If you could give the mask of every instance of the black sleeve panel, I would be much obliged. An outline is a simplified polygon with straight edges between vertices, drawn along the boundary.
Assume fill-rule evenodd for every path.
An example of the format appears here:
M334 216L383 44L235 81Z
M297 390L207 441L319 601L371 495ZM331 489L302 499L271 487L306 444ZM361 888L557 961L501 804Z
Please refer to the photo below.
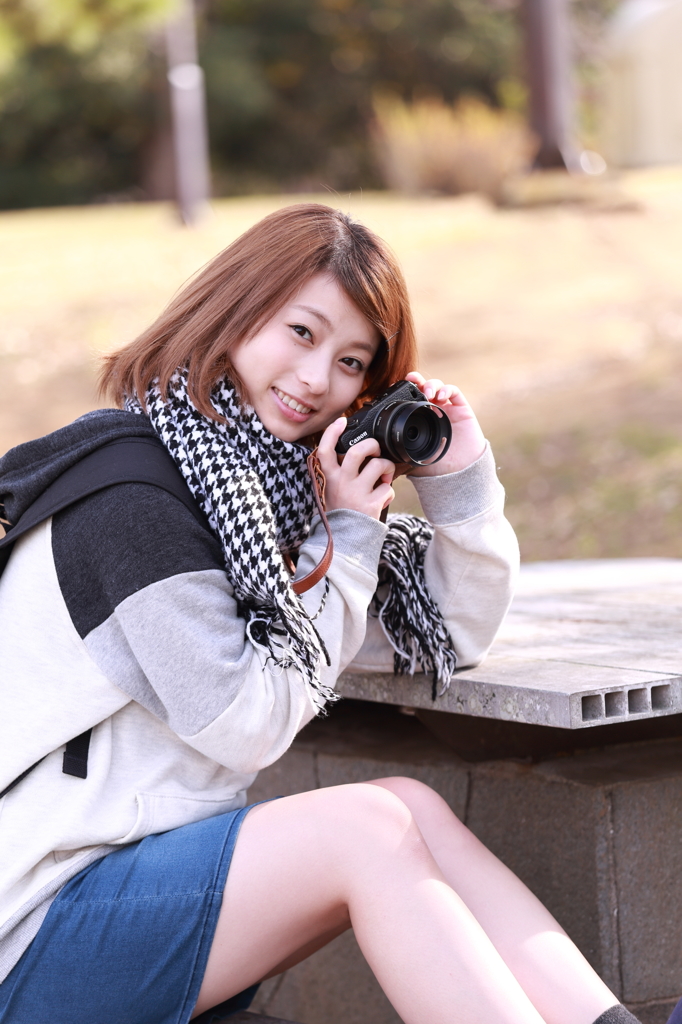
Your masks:
M201 527L189 510L177 499L162 489L148 484L133 483L113 486L83 499L53 517L52 528L52 547L60 588L75 627L82 638L107 619L118 605L132 594L152 584L181 573L214 569L224 570L222 547L214 535Z

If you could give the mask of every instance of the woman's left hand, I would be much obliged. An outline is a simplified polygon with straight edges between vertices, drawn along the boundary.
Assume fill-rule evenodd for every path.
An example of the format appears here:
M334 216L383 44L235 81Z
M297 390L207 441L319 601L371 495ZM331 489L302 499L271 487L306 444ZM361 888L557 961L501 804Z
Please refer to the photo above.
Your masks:
M405 379L417 385L428 400L442 409L450 421L452 429L452 442L444 458L429 466L418 466L408 472L410 476L435 476L456 472L465 468L480 458L485 449L486 442L479 424L470 406L457 386L444 384L440 379L425 379L421 373L415 371L408 374Z

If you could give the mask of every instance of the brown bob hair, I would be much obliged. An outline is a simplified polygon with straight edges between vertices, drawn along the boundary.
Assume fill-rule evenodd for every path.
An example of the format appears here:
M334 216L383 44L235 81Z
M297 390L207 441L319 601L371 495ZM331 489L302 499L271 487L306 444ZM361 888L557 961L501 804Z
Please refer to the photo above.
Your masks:
M147 389L156 378L165 397L171 377L178 368L187 369L189 394L196 407L205 415L216 420L221 418L211 404L210 395L216 383L227 375L246 397L230 360L230 351L238 343L255 335L311 276L323 271L331 274L381 335L382 343L366 375L365 386L358 401L376 396L416 366L416 347L414 329L405 282L395 256L378 236L340 211L324 205L311 203L288 206L264 218L220 253L186 284L155 322L133 342L106 357L100 377L100 393L109 395L121 406L127 395L136 394L143 404Z

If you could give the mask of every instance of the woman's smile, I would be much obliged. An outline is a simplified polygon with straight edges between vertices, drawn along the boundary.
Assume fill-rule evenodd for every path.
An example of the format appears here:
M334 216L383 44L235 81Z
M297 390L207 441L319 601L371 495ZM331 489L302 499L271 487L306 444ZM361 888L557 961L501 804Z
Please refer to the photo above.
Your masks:
M271 390L278 401L282 412L296 422L305 422L310 415L315 411L314 407L305 404L297 399L293 396L273 386Z

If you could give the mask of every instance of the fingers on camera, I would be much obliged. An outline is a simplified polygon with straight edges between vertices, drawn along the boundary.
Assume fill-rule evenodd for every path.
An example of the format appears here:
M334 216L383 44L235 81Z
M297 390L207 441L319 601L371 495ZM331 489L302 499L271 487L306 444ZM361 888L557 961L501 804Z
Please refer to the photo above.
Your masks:
M325 454L330 454L335 448L337 442L346 427L347 421L345 417L340 417L328 426L323 433L318 446L318 450Z
M388 483L392 478L395 470L395 466L390 460L374 458L369 460L359 474L360 479L376 486L384 477L388 479L384 483Z
M354 473L359 473L362 465L368 457L372 459L380 454L380 447L378 441L372 438L368 438L353 446L345 455L343 465L348 469Z
M387 495L384 501L383 500L382 510L387 508L394 500L396 495L394 489L390 487Z

